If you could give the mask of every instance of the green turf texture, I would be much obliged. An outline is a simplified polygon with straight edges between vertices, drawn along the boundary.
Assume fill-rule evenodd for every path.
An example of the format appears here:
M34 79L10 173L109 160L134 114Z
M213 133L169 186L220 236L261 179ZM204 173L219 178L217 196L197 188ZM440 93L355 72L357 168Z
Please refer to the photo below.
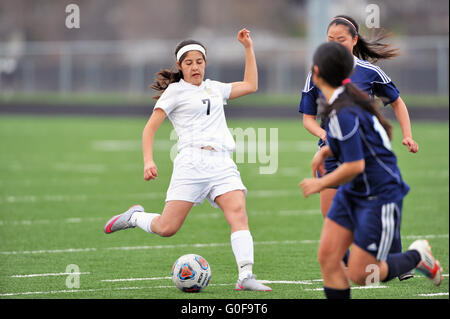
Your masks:
M146 118L20 117L3 115L0 119L0 243L0 298L228 298L245 298L307 299L324 298L319 267L317 260L317 249L323 220L319 212L319 199L317 195L304 199L297 185L305 177L311 176L309 164L316 148L316 139L307 133L298 120L286 121L227 121L230 128L278 128L279 151L277 174L259 175L260 163L237 163L248 191L247 208L251 230L255 244L255 260L254 271L258 279L274 281L305 281L301 283L271 283L272 293L234 292L237 270L230 244L230 229L220 211L211 207L208 202L194 208L179 232L169 239L148 234L138 228L107 235L103 233L104 223L113 215L122 212L133 204L140 203L150 212L161 212L172 169L169 152L174 141L170 141L171 125L167 120L157 133L155 155L159 176L156 181L144 182L140 139ZM404 249L418 236L428 235L435 254L448 274L449 260L449 160L449 123L413 123L414 135L420 146L419 154L410 154L402 144L399 126L395 125L393 145L404 179L412 188L404 202L402 232ZM170 279L110 282L102 280L168 277L173 263L180 255L196 252L206 258L212 269L211 284L200 294L185 294L174 287ZM352 289L352 298L448 298L448 276L439 287L435 287L423 276L417 273L415 278L404 282L396 280L382 284L386 289ZM12 277L18 275L64 273L69 264L76 264L81 272L79 288L67 288L66 283L67 275L26 277ZM420 294L442 294L427 297Z

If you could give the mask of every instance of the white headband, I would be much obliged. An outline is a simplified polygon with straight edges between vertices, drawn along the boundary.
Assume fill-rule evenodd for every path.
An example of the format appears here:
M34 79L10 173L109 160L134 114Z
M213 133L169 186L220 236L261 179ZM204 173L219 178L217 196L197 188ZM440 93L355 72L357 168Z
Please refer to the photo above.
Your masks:
M184 46L178 51L176 57L178 62L180 59L186 52L195 50L196 51L200 51L205 57L206 55L205 49L200 45L196 44L191 44Z

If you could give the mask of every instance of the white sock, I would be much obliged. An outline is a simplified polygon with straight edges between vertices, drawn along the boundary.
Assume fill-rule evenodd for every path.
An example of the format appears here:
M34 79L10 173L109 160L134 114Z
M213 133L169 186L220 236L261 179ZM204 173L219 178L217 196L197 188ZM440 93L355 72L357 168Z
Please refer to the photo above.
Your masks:
M134 212L131 218L131 222L133 226L137 226L145 231L149 233L153 233L150 228L153 218L157 216L160 216L160 214L141 212Z
M254 262L254 258L253 239L249 230L242 230L231 233L231 244L234 255L238 266L239 274L239 280L241 280L252 274L252 267Z

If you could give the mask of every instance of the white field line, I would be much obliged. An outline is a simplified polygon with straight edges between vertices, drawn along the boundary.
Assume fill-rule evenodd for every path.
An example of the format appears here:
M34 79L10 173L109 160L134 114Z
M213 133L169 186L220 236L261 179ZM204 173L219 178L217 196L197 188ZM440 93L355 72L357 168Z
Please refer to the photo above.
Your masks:
M142 147L142 140L98 140L92 142L91 147L94 151L112 152L135 151L140 151ZM278 152L305 152L312 153L318 150L317 141L298 141L282 140L272 143L266 143L266 147L270 147L273 145L278 147ZM176 141L167 139L168 140L155 140L155 144L154 148L159 151L169 151L176 145ZM236 149L243 149L244 153L248 153L248 147L246 147L249 143L236 143Z
M94 292L103 290L107 290L105 289L74 289L72 290L64 290L44 291L38 291L18 292L14 292L4 293L0 294L0 297L18 296L23 295L34 295L49 294L70 293L90 292Z
M102 249L109 250L138 250L161 249L168 249L188 247L200 248L205 247L219 247L230 246L229 241L224 243L199 243L187 244L165 245L139 246L125 246L101 248L72 248L64 249L46 250L24 251L0 251L0 254L5 255L30 254L59 253L65 253L86 252L102 250ZM314 240L295 240L273 241L268 241L254 242L254 245L274 245L297 244L315 244L320 243L318 239ZM449 234L431 234L429 235L410 235L402 237L402 239L411 239L424 238L428 239L449 238Z
M25 195L14 195L10 194L0 196L0 204L32 203L45 202L84 202L90 200L110 200L112 195L110 194L100 194L96 195L86 194L82 194L68 195L64 194L42 195L35 195L31 194ZM292 197L297 197L302 195L300 189L293 189L283 190L277 189L275 190L250 190L247 194L247 198L269 198ZM124 200L140 200L157 199L164 200L166 196L166 192L149 192L146 193L121 194L120 198ZM448 193L449 190L447 186L446 188L435 189L430 190L435 193L437 192ZM428 187L420 190L415 187L416 192L430 191Z
M266 280L258 280L258 282L265 284L289 284L306 285L311 285L314 283L310 280L298 281L290 281L280 280L276 281Z
M301 284L309 285L313 284L317 282L323 282L323 279L312 279L310 280L291 281L283 280L279 280L275 281L269 280L258 280L258 282L265 284L296 284L303 285ZM101 280L101 282L119 282L140 281L144 281L165 280L169 280L173 278L169 276L164 276L166 277L159 277L137 278L129 278L113 279L109 279ZM421 278L425 278L425 276L420 275L416 275L416 277ZM450 275L446 274L441 275L444 277L448 277Z
M86 194L66 195L61 195L56 194L52 195L8 195L0 196L0 204L5 203L11 204L20 203L26 203L49 202L76 202L92 200L110 200L112 195L110 194L90 195ZM147 192L149 193L144 193L124 194L119 197L130 200L136 199L140 200L155 199L159 199L163 200L167 194L164 192Z
M102 221L106 221L107 220L103 217L93 217L85 218L71 217L73 218L59 219L51 219L29 220L18 220L12 221L0 220L0 226L18 226L16 225L25 226L33 226L41 224L41 225L57 223L66 223L70 224L79 223L86 223Z
M141 246L133 246L111 247L105 249L110 250L138 250L159 249L168 249L175 248L192 247L196 248L213 247L223 247L230 246L229 242L224 243L205 243L187 244L165 245ZM287 240L285 241L272 241L254 242L254 245L268 245L301 244L305 244L318 243L318 240L310 241L312 240L305 240L297 241Z
M161 280L172 279L172 277L152 277L148 278L134 278L116 279L111 279L101 280L101 282L119 282L138 281L144 281Z
M41 195L35 195L31 194L25 195L19 195L8 194L0 196L0 204L7 203L5 204L26 203L49 202L76 202L92 200L111 200L111 194L99 194L95 195L87 194L79 194L69 195L63 194ZM270 189L266 190L249 190L246 197L253 198L269 198L292 197L301 196L301 192L300 189ZM120 198L126 200L138 200L159 199L164 200L166 196L166 192L149 192L147 193L142 193L124 194L120 195ZM433 190L433 192L440 191L448 193L448 187L445 189Z
M167 277L160 277L138 278L129 278L115 279L111 279L101 280L101 282L119 282L140 281L144 281L165 280L170 280L173 278L169 276L165 276ZM300 284L310 285L314 283L312 282L322 281L322 279L317 279L313 280L293 281L280 280L276 281L264 280L258 280L258 282L266 284L297 284L302 285Z
M417 295L419 296L427 297L440 296L449 296L449 292L445 292L443 293L438 293L422 294Z
M89 289L60 290L46 291L13 292L5 293L1 293L0 297L16 296L23 295L35 295L71 293L89 292L110 291L131 290L154 289L172 289L176 287L173 285L158 285L160 286L144 287L120 287ZM290 281L280 280L276 281L266 280L258 280L259 282L267 284L287 284L310 285L316 282L322 282L322 279L312 279L314 280ZM136 278L101 280L101 282L116 282L133 281L156 280L170 280L172 277L164 277ZM389 288L388 286L378 285L374 285L370 286L359 286L353 287L350 289L380 289ZM428 297L449 295L448 291L443 293L419 294L418 296ZM232 283L222 283L218 284L211 284L208 286L226 286L235 285ZM304 291L323 291L323 288L312 288L314 289L305 288ZM448 277L448 274L444 275Z
M65 195L60 195L56 194L50 195L36 195L31 194L27 195L6 195L0 196L0 204L5 203L11 204L20 203L54 202L75 202L93 200L111 199L111 194L105 194L93 195L87 194ZM299 189L281 190L252 190L248 192L247 196L251 198L253 197L257 198L278 197L300 196L301 193ZM123 194L119 197L126 199L146 200L149 199L159 199L164 200L166 196L166 192L150 192L146 193Z
M57 276L76 275L87 275L91 273L89 272L66 272L62 273L51 273L37 274L19 275L13 275L10 277L17 278L22 278L41 277Z
M66 223L70 224L79 223L90 223L103 221L106 222L109 217L89 217L85 218L79 217L70 217L72 218L58 219L49 219L27 220L0 220L0 226L30 226L52 224L59 224ZM247 212L249 216L277 215L284 216L315 215L321 214L320 210L316 209L317 210L311 209L313 210L282 210L278 211L264 210L250 210ZM223 213L215 210L207 213L198 213L194 212L190 214L190 218L209 218L214 219L223 218ZM111 213L112 216L115 213Z
M202 243L188 244L166 245L140 246L127 246L113 247L101 248L107 250L138 250L161 249L168 249L188 247L200 248L205 247L221 247L228 246L231 244L228 242L224 243ZM24 251L0 251L0 254L6 255L29 254L59 253L69 253L80 252L97 251L101 249L95 248L69 248L67 249L46 250ZM291 241L276 241L258 242L254 242L255 245L269 245L290 244L305 243L303 244L318 243L318 240L310 241L311 240L295 241Z
M67 248L69 249L65 249L45 250L23 251L4 251L0 252L0 254L7 255L28 254L42 254L51 253L49 254L56 253L73 253L82 252L97 251L97 248Z
M126 287L108 288L86 289L59 290L45 291L14 292L5 293L1 293L0 297L5 297L25 295L42 295L55 294L78 293L90 292L111 291L132 290L155 289L172 289L177 288L173 285L160 285L162 286L142 287ZM428 297L439 296L448 296L449 294L447 291L442 293L420 294L418 296ZM390 288L386 286L366 286L364 287L353 287L350 289L371 289ZM316 288L314 289L304 289L304 291L323 291L323 288ZM229 286L235 284L211 284L208 286ZM269 283L276 283L278 282L263 281Z
M5 297L25 295L41 295L56 294L75 293L92 292L109 291L132 290L155 289L176 289L175 285L166 285L164 286L140 287L128 287L106 288L82 289L63 290L41 291L16 292L0 293L0 297ZM236 285L233 283L231 284L210 284L207 286L225 286Z
M359 286L351 287L352 291L354 289L380 289L389 288L388 286L378 285L373 285L371 286ZM313 289L303 289L306 291L323 291L323 288L315 288Z

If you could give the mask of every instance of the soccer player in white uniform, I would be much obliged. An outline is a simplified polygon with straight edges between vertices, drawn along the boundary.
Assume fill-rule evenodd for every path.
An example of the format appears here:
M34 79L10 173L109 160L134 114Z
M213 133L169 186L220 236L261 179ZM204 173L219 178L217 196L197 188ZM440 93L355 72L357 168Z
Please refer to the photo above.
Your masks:
M169 70L161 70L151 87L161 92L151 116L144 129L143 136L144 180L152 180L158 176L157 167L153 159L153 143L155 134L167 115L178 136L178 153L174 161L174 166L170 184L167 193L165 206L161 214L145 212L141 205L135 205L124 213L113 217L106 223L104 230L107 234L124 229L138 227L149 233L153 233L165 237L172 236L179 230L192 207L203 202L205 198L215 207L222 209L225 217L231 228L231 245L238 266L239 274L235 290L269 291L272 289L257 281L252 271L254 260L253 240L249 229L245 197L247 190L241 180L239 171L231 156L235 148L235 142L227 126L224 111L224 105L228 99L232 99L256 92L258 87L258 74L252 39L248 30L243 29L238 32L237 39L245 47L245 70L243 82L225 83L204 79L206 60L206 49L201 43L191 40L180 42L175 51L177 71L173 72Z

